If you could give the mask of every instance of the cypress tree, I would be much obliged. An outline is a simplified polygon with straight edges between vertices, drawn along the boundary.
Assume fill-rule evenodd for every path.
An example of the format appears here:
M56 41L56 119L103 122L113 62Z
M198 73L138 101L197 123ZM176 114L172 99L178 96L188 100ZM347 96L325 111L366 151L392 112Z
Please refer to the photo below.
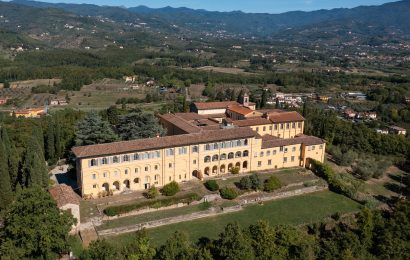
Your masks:
M28 187L35 186L48 187L48 177L47 168L45 162L44 155L41 151L41 148L36 136L33 135L28 145L26 150L22 167L22 182L23 186Z
M0 138L3 142L4 146L5 147L7 156L6 157L9 175L12 188L13 192L18 182L18 178L19 162L20 158L18 154L14 144L9 138L7 131L5 127L2 127L0 133Z
M55 142L55 155L56 159L58 159L62 157L63 147L62 148L61 135L61 129L59 125L59 124L56 123L54 126L55 128L54 134L55 134L54 138Z
M54 161L56 157L55 136L55 127L54 123L52 119L49 119L48 121L48 125L46 143L46 155L47 161Z
M10 176L8 171L7 156L8 156L3 142L1 138L0 140L0 192L0 210L4 210L11 202L13 198L12 190L11 187Z

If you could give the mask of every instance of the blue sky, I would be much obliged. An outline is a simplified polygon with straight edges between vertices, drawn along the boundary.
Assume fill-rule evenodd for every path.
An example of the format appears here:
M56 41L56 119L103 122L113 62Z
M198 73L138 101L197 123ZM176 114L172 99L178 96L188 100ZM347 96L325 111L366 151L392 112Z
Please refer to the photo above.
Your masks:
M224 11L241 10L247 12L257 12L278 13L298 10L309 11L321 9L329 9L343 7L355 7L361 5L379 5L388 2L394 2L391 0L313 0L66 0L43 0L41 1L59 3L57 2L78 3L87 3L101 5L111 5L120 6L120 5L129 7L133 6L144 5L155 8L167 6L180 7L182 6L191 8L218 11Z

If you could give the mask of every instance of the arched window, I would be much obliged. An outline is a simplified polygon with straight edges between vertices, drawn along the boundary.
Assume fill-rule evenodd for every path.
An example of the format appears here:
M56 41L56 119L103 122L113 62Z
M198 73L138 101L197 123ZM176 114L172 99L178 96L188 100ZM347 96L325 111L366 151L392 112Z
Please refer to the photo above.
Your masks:
M237 158L241 157L241 153L239 150L237 153L236 151L235 157Z
M218 161L219 157L218 155L213 155L212 160L213 161Z
M234 153L232 152L228 154L228 159L233 159L234 157Z
M206 156L204 159L204 162L207 163L211 161L211 157L210 156Z
M119 163L119 157L118 156L114 156L113 159L113 163Z
M260 157L263 157L264 156L264 152L260 152Z
M102 158L102 163L103 165L108 164L108 158Z
M243 153L243 157L248 157L249 155L249 151L247 150L246 149Z
M96 159L92 159L90 163L90 166L97 166L97 160Z
M226 160L227 156L225 153L223 154L221 154L220 159L221 160Z
M128 162L129 160L129 155L124 155L123 157L123 161Z

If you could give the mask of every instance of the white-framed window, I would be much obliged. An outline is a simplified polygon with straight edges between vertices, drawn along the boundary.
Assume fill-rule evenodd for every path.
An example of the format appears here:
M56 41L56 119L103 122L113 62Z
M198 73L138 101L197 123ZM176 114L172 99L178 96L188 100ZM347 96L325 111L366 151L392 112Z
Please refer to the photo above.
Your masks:
M149 167L147 166L145 166L144 170L145 168L145 172L148 172L149 171Z
M284 151L284 147L282 145L279 149L280 152L283 152Z
M269 166L272 165L272 160L268 160L268 164Z
M96 174L92 174L92 178L94 181L97 177Z
M172 168L173 166L173 164L171 163L169 163L169 168Z
M124 155L123 157L123 161L126 162L130 161L129 160L129 155Z
M102 157L102 164L104 165L108 164L108 158L104 157L103 159Z
M283 160L284 163L287 163L287 157L284 157Z
M192 153L198 153L199 151L199 147L197 146L193 146L192 149Z
M266 154L266 156L270 156L271 155L271 151L267 151Z
M127 168L124 172L125 175L128 175L128 170Z
M193 164L197 164L197 161L195 160L193 160Z
M292 152L295 152L296 151L296 147L293 147L292 150Z
M294 162L295 158L295 156L291 156L291 162Z
M261 167L262 165L262 161L258 161L258 167Z
M97 184L93 184L93 189L96 189L97 188Z
M179 149L179 153L180 155L187 154L187 147L180 147Z
M272 155L276 155L276 150L272 150Z
M284 153L287 153L288 152L288 148L284 148Z
M119 157L118 156L114 156L113 159L113 163L119 163L120 161Z
M135 168L134 171L134 173L137 173L135 174L139 173L139 168Z
M103 178L107 178L108 177L108 173L106 172L103 173Z
M260 157L263 157L264 156L264 152L260 152Z
M172 148L170 148L166 150L166 155L169 156L173 156L174 154L174 149Z
M98 160L96 159L91 159L90 161L90 165L91 167L99 165L98 164Z

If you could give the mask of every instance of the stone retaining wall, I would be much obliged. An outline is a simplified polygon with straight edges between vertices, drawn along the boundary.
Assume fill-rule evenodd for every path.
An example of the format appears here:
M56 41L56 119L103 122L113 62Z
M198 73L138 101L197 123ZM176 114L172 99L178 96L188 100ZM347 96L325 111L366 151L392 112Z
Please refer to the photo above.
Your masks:
M193 220L203 218L224 214L235 212L237 212L243 209L242 205L252 204L284 198L296 196L320 191L327 190L327 186L313 186L291 191L281 192L269 194L264 194L260 193L251 195L247 197L243 197L239 198L240 205L230 207L226 207L222 209L213 207L205 211L197 212L189 214L157 220L147 222L130 226L123 227L97 231L99 236L110 236L117 235L125 233L135 232L144 229L154 228L166 225L174 224Z

